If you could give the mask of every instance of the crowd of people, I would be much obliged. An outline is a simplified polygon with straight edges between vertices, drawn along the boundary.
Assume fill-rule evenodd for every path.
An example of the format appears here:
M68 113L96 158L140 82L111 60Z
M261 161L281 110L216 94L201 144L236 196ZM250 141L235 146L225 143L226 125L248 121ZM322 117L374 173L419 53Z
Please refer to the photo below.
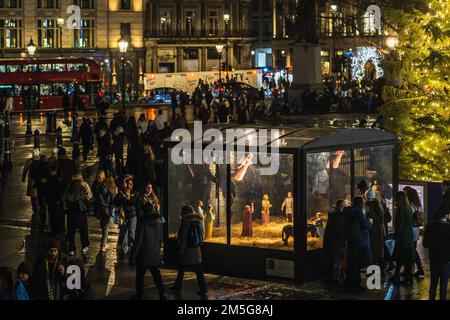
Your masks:
M360 194L353 199L352 203L348 207L345 200L338 200L329 214L324 236L324 264L327 276L326 280L331 284L344 285L351 291L360 291L365 289L361 285L361 272L371 265L376 265L380 267L382 277L393 271L389 281L397 285L408 286L413 283L413 278L424 278L425 274L421 259L417 249L420 238L420 230L424 225L424 211L417 190L408 186L398 192L395 198L395 218L391 214L381 192L377 190L376 186L369 186L367 182L363 180L358 185ZM423 238L423 246L429 250L430 272L429 300L435 300L438 283L440 284L440 300L447 300L447 285L450 273L450 181L445 181L443 198L438 211L433 215L430 223L426 226ZM393 218L393 237L394 249L388 245L389 233L388 225Z
M65 148L55 148L48 157L38 149L34 149L30 158L25 163L22 174L22 181L27 184L27 195L30 199L33 215L38 218L42 235L48 234L49 241L46 252L38 256L33 266L23 263L18 267L15 286L12 275L6 268L0 268L0 299L39 300L92 299L90 285L84 274L83 261L75 258L80 254L84 258L91 248L91 239L88 226L88 216L96 217L101 231L100 251L109 251L108 236L111 225L119 225L119 236L116 249L119 258L128 258L130 266L136 266L136 299L143 299L144 275L147 270L151 271L161 299L165 299L164 286L159 269L164 219L161 214L161 202L163 166L162 141L171 134L172 129L161 111L154 121L149 121L143 113L136 122L133 116L126 118L124 113L117 112L109 124L101 113L97 122L85 116L80 122L75 114L71 126L78 127L82 150L81 154L73 159L69 157ZM207 291L201 263L201 248L204 236L203 219L191 206L185 206L180 214L182 223L178 234L180 261L178 278L172 289L175 293L180 291L185 270L192 267L197 274L200 288L199 294L204 297ZM81 168L93 152L95 143L97 147L98 170L92 183L85 180ZM66 271L68 266L76 264L82 271L82 288L78 290L67 290L66 281L70 275ZM80 244L76 243L76 232L80 235Z

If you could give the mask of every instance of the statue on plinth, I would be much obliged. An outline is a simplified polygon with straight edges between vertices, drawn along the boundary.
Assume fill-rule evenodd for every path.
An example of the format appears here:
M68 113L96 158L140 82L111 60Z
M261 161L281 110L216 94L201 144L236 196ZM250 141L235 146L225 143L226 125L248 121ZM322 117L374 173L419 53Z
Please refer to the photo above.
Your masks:
M301 0L299 5L297 8L297 18L299 30L299 42L304 42L312 44L318 44L319 42L317 28L317 7L316 0Z

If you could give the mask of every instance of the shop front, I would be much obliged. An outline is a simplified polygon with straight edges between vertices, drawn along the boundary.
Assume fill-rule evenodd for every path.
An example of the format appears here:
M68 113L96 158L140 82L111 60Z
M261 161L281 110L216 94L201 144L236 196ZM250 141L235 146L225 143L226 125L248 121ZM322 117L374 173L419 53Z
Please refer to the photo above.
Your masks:
M229 161L213 163L206 161L195 164L175 164L172 160L179 141L165 140L166 185L164 199L164 212L167 219L165 226L165 263L174 266L177 260L176 234L180 223L181 206L190 205L196 209L201 200L205 218L205 236L203 252L205 270L219 274L262 279L273 277L291 278L300 283L320 278L322 274L321 267L322 240L330 208L339 199L350 201L358 192L356 185L363 180L375 186L391 204L394 192L397 188L397 139L395 135L376 129L350 129L283 127L269 129L257 126L252 126L241 130L248 133L247 145L244 152L229 149L224 146L223 151ZM209 148L209 142L204 137L191 143L192 154L199 150L204 151ZM238 129L232 125L211 125L203 127L203 132L211 128L218 129L226 136L228 130ZM276 174L266 174L273 163L258 161L268 155L276 162ZM263 146L260 141L268 141Z

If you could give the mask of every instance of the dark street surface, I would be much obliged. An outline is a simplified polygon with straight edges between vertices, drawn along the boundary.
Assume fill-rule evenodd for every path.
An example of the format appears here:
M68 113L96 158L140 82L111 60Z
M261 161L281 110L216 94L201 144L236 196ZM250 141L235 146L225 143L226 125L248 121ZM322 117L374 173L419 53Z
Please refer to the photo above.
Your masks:
M14 145L12 149L13 168L4 185L0 187L0 265L14 270L21 261L32 262L36 256L42 252L42 246L46 243L47 235L40 232L36 221L32 219L31 205L26 193L26 183L22 183L21 178L23 164L30 157L33 146L33 139L24 135L26 124L20 120L19 115L14 115L11 127L14 139ZM209 288L208 299L296 299L300 300L321 299L327 300L340 299L378 299L427 299L429 282L428 273L428 265L425 252L421 252L425 265L426 279L414 280L414 285L408 288L386 285L380 290L369 290L356 294L347 294L342 288L328 287L319 281L301 285L295 285L288 280L274 279L267 281L258 281L207 274L206 278ZM134 293L135 269L128 265L128 259L118 259L115 249L118 236L117 226L113 227L109 237L110 249L106 252L100 251L100 226L95 218L89 217L89 226L91 246L86 258L86 272L92 286L95 299L130 299ZM187 273L181 297L168 293L168 299L199 299L195 274ZM55 136L41 134L41 152L48 155L55 146ZM95 154L91 153L88 162L82 165L84 174L90 183L96 169ZM157 294L151 276L147 273L145 295L145 299L157 299ZM163 279L168 288L173 282L177 273L173 270L162 269ZM70 156L71 152L68 129L58 118L58 126L63 127L64 137L63 144ZM38 129L45 134L45 118L36 116L33 120L33 130ZM136 115L140 114L139 110L135 110Z

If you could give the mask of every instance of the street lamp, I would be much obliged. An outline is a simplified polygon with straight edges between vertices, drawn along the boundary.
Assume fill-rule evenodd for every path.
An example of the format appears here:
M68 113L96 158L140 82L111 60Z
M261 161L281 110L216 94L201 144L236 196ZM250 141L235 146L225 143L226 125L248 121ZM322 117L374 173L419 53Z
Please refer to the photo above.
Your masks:
M228 82L229 76L228 69L229 69L228 50L228 26L230 19L230 14L227 13L223 15L225 26L225 37L226 55L226 78Z
M27 47L28 55L29 55L31 59L33 59L36 51L36 47L34 43L33 42L32 38L30 38L30 41Z
M31 94L31 88L30 90L27 94L25 101L27 109L27 120L26 131L26 135L31 135L32 133L31 114L31 101L32 101L30 96ZM33 42L32 38L30 38L30 41L27 47L28 54L31 60L32 60L36 52L36 47Z
M386 38L386 44L388 48L392 50L396 48L399 44L399 40L397 36L393 35L391 35Z
M216 47L215 45L218 55L219 53L219 81L220 83L222 78L221 75L221 59L224 46L223 44L216 44Z
M60 44L60 49L62 49L62 26L63 26L65 22L64 18L61 18L61 17L57 19L57 25L59 26L59 30Z
M129 43L127 39L123 36L122 36L118 43L120 53L123 55L121 55L122 69L122 108L125 109L125 55L128 49Z

